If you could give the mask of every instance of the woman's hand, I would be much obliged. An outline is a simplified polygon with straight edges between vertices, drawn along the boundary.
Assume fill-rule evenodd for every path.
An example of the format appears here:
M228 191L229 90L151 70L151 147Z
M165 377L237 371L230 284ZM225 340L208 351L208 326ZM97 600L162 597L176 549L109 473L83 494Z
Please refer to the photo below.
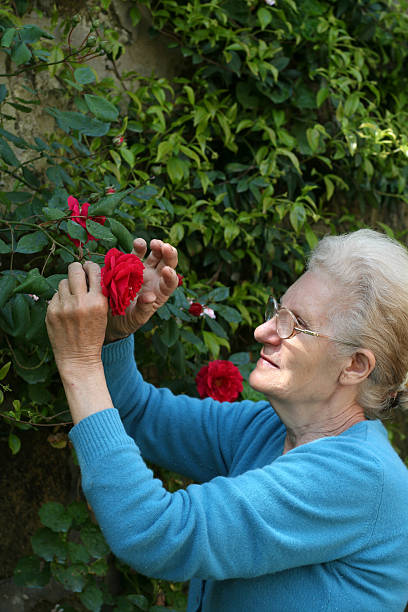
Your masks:
M158 308L165 304L178 285L178 279L175 270L178 261L177 250L169 244L153 238L150 243L150 253L143 263L145 267L142 287L137 297L129 306L124 315L117 315L113 316L108 312L108 322L106 332L105 342L109 343L132 334L148 321ZM134 241L133 251L141 260L145 257L147 246L145 240L138 238Z
M62 377L99 367L101 363L101 351L105 335L107 321L108 303L107 298L103 296L101 288L101 271L99 266L95 263L88 261L83 266L78 262L71 263L68 267L68 278L61 281L56 292L48 306L46 317L47 330L54 353L56 364Z

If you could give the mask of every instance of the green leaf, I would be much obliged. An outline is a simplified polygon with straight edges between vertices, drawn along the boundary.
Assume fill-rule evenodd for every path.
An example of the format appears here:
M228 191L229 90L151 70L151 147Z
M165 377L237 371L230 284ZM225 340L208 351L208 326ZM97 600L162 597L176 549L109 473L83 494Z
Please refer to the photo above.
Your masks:
M94 221L90 219L86 219L86 228L90 235L98 239L109 241L115 241L115 237L109 229L103 225Z
M55 579L61 583L66 590L76 593L80 593L83 589L87 581L86 575L87 571L86 566L82 564L77 564L66 567L56 564L52 566L52 573Z
M100 558L106 556L110 551L110 550L99 528L95 525L85 525L81 530L80 536L83 543L85 547L91 556L96 558Z
M130 594L126 596L128 600L139 608L144 612L148 612L150 605L147 598L145 596L138 594Z
M6 48L10 47L11 44L13 40L16 30L17 29L13 27L5 30L2 36L1 41L1 46Z
M11 54L11 59L17 66L29 62L32 56L31 50L30 50L25 42L21 42L14 47Z
M30 270L25 280L14 289L13 294L20 293L29 293L37 295L41 297L52 297L53 291L46 279L39 272L38 267Z
M50 181L52 181L55 185L63 187L64 183L70 185L75 185L72 179L66 171L60 166L49 166L46 171L46 174Z
M13 151L7 142L2 138L0 138L0 155L6 164L16 167L19 166L19 161L15 155Z
M47 585L50 579L50 572L49 565L43 563L39 557L35 556L29 556L19 560L14 570L13 581L18 586L24 586L33 588L38 587L43 587Z
M165 303L157 312L157 316L158 315L160 319L165 320L169 320L171 317L171 313L169 310L169 309Z
M108 566L107 559L105 557L95 560L89 565L88 566L88 572L93 575L102 576L106 575L108 570Z
M197 336L191 332L187 330L181 329L180 332L181 337L188 343L189 343L197 347L201 353L203 351L204 347L202 340Z
M86 229L79 224L71 220L67 221L67 232L71 238L78 240L83 243L87 242L88 236Z
M57 220L63 218L67 216L67 213L57 208L53 208L45 207L41 209L44 215L47 220Z
M133 191L131 188L129 189L102 197L99 201L89 207L88 212L88 216L91 217L102 215L111 215L117 207L119 203L123 200L126 195Z
M0 84L0 103L2 103L6 98L8 94L7 88L4 84Z
M68 531L72 522L72 518L61 503L55 502L47 502L41 506L39 513L40 519L43 525L50 528L53 532L62 532L64 533Z
M169 237L171 244L175 246L183 239L184 235L184 226L180 223L176 223L171 228Z
M55 37L49 33L35 25L30 24L26 24L21 28L19 32L22 40L27 43L31 44L36 42L42 38L46 38L51 40Z
M71 516L73 520L76 525L81 525L86 522L89 518L89 513L86 504L83 502L73 502L67 506L67 513Z
M11 365L11 361L7 363L0 369L0 380L4 380L9 370Z
M311 228L309 227L311 226L306 225L305 228L305 236L310 249L314 249L318 242L318 238Z
M222 301L226 300L229 296L230 295L230 291L229 287L223 286L225 287L218 287L213 290L207 295L205 296L205 300L206 302L211 301L216 301L214 302Z
M36 231L32 233L27 234L20 238L17 244L15 251L19 253L29 254L36 253L42 251L44 247L48 244L48 239L46 235L41 231Z
M114 105L104 98L95 95L89 94L85 94L84 98L87 105L90 111L95 115L97 119L104 121L116 121L119 114L119 110Z
M168 174L172 183L176 183L181 182L184 176L185 165L181 159L174 157L168 159L166 166Z
M21 294L16 294L10 301L12 311L13 327L11 335L18 337L24 335L28 329L30 325L30 312L27 299Z
M316 97L316 102L318 109L322 105L327 98L329 94L329 89L326 87L324 87L318 90Z
M210 317L206 316L205 317L206 323L207 323L211 330L212 331L219 337L223 338L228 339L228 336L226 332L222 326L215 320Z
M210 305L210 307L213 307L215 311L227 321L231 323L238 323L242 321L242 317L238 310L229 306L225 305L218 304L216 305Z
M11 245L10 245L6 243L1 239L0 240L0 254L5 254L11 252Z
M143 201L147 201L155 197L158 193L158 189L153 185L144 185L136 190L131 196L135 198Z
M55 558L59 561L65 561L66 557L66 549L65 545L57 533L46 527L43 527L36 531L36 532L31 538L31 542L33 550L40 557L47 561L51 561Z
M133 236L129 231L123 224L110 217L109 222L112 233L118 241L119 245L126 253L130 253L133 248Z
M218 358L220 350L220 345L217 341L217 338L214 333L205 331L202 332L205 345L208 349L212 356L216 359Z
M229 247L233 241L240 233L240 227L236 224L232 222L228 222L225 226L224 231L224 236L225 242L227 247Z
M241 365L245 365L249 363L250 363L250 354L246 352L240 352L232 355L230 355L229 359L233 364L238 366Z
M266 28L272 20L272 12L264 7L261 7L257 12L257 16L259 21L261 25L262 30Z
M320 141L320 136L319 131L315 128L308 128L306 132L307 140L312 152L316 152L318 150Z
M344 108L344 113L348 116L353 115L357 109L360 103L360 93L358 92L353 92L348 98L345 103Z
M79 596L79 598L85 607L92 612L99 612L102 606L103 602L103 595L101 590L94 584L88 585Z
M18 278L10 274L3 274L0 278L0 307L1 309L4 305L12 295L14 289L18 282Z
M19 437L12 433L10 433L8 437L8 445L13 455L17 454L20 450L21 446L21 442Z
M177 342L179 335L179 328L175 319L171 317L162 327L162 332L160 337L162 341L167 347L171 347Z
M91 68L87 66L83 66L85 67L80 67L76 69L75 68L74 75L75 79L79 84L84 85L89 84L95 82L95 75Z
M69 558L72 563L84 563L86 566L90 561L90 556L83 545L75 542L67 541L67 549Z
M306 219L306 212L304 207L302 204L296 203L292 208L290 212L290 221L293 228L298 233L303 225Z
M53 116L54 116L60 128L69 133L73 130L77 130L80 134L97 137L106 135L110 128L110 123L103 122L78 112L70 111L62 111L49 107L46 111Z
M135 156L132 150L129 149L123 146L122 146L120 150L120 154L122 158L126 161L131 168L133 168L135 164Z

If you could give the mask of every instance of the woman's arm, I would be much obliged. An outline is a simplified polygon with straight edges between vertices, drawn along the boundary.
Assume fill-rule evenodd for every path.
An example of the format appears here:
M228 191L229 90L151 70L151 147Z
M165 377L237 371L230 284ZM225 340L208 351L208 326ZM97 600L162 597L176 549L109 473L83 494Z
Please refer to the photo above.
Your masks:
M175 395L167 389L155 387L144 381L135 363L133 336L121 341L105 346L102 353L107 383L114 406L118 409L127 433L137 442L144 458L156 464L189 477L198 482L204 482L218 475L228 475L236 450L249 423L263 410L270 407L268 403L244 401L232 403L221 403L210 398L202 400L181 395ZM276 427L281 424L276 416Z

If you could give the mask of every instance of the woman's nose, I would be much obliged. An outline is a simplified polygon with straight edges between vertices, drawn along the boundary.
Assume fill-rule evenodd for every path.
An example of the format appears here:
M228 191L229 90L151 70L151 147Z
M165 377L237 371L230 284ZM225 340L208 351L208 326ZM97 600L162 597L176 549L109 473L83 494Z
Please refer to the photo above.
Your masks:
M256 342L275 344L278 344L282 341L277 332L277 326L276 324L277 320L276 316L255 328L254 335Z

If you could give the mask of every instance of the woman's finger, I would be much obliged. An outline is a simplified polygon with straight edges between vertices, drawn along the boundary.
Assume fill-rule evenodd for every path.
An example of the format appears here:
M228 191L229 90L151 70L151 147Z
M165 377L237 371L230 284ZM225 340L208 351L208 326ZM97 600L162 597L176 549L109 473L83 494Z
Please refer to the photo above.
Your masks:
M147 246L146 241L142 238L139 237L133 240L133 246L132 253L137 255L140 259L143 259L145 255L147 250Z
M79 262L74 262L68 265L68 282L70 293L73 295L80 295L87 292L87 285L86 276L82 266Z
M176 268L178 261L178 254L177 249L168 243L164 243L162 247L163 260L163 264L172 268Z
M163 241L156 239L152 239L150 242L150 252L147 258L144 263L147 267L154 268L161 262L162 258L162 251Z
M71 296L71 292L68 279L64 279L59 282L58 287L57 295L60 300L63 300L68 297Z
M100 266L96 263L91 261L87 261L83 264L83 268L86 274L87 280L88 280L89 290L90 293L101 293L102 289L101 288L101 270Z

